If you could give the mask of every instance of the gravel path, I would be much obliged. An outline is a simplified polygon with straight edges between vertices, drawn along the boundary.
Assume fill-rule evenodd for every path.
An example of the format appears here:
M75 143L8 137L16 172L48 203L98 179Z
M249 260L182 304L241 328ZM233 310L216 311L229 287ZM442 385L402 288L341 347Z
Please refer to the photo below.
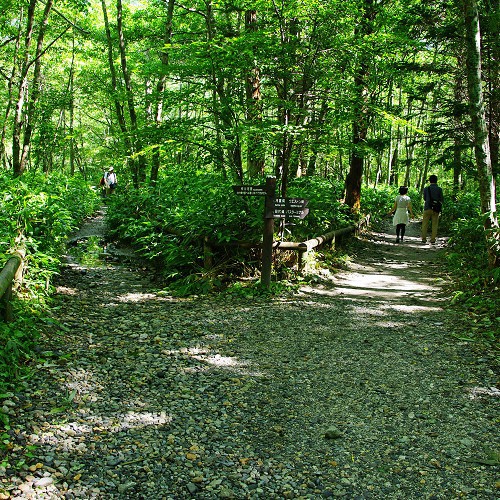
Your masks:
M476 351L463 339L466 321L446 306L445 278L439 264L440 247L421 246L417 227L410 226L406 243L395 246L393 235L372 233L359 240L349 269L333 275L322 274L296 296L267 301L220 298L180 300L155 291L147 272L131 264L110 262L100 267L85 267L69 261L59 279L54 322L48 328L41 345L43 360L22 394L4 395L3 406L11 415L11 465L24 458L27 464L0 470L0 498L199 499L347 498L358 499L468 498L493 499L500 496L498 421L498 395L492 353ZM90 226L103 226L95 220L79 236L94 234Z

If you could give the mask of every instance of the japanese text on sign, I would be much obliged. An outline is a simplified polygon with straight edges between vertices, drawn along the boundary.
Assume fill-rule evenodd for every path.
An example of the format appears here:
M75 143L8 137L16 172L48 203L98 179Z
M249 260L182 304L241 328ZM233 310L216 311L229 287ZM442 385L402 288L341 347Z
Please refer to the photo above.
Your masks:
M263 196L267 195L265 186L242 185L236 185L232 187L236 195L245 196Z

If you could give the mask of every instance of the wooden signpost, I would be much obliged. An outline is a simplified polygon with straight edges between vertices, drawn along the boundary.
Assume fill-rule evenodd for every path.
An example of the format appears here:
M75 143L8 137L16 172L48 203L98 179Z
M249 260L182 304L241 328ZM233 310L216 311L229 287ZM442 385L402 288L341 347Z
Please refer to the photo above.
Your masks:
M265 196L264 224L263 235L261 276L261 283L265 288L269 288L271 277L273 245L274 231L274 218L278 219L297 218L302 219L309 213L309 209L307 208L308 200L297 198L278 198L275 196L276 192L276 178L271 176L266 178L266 182L265 186L233 186L234 193L241 196Z
M309 209L307 208L308 200L297 198L273 198L271 201L271 206L264 216L267 218L280 218L284 219L289 218L297 218L302 219L309 213Z

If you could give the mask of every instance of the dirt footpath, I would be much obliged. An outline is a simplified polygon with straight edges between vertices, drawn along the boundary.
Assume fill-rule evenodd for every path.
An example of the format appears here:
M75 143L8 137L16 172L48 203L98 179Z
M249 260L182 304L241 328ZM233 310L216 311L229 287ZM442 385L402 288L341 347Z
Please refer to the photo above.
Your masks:
M500 491L498 422L500 398L492 353L475 350L464 338L467 320L450 308L440 261L441 246L421 245L417 227L410 226L405 243L396 245L393 233L371 233L359 238L347 271L321 272L294 296L263 300L222 297L178 299L156 289L147 272L107 248L108 260L85 266L71 259L59 278L53 323L44 332L41 363L22 393L12 394L8 400L14 443L8 466L0 468L4 498L197 499L345 498L370 499L497 499Z

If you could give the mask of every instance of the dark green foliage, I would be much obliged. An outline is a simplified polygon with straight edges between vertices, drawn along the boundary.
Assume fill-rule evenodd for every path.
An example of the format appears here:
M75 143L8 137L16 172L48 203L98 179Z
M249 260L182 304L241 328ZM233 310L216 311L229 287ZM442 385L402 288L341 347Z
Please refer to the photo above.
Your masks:
M183 294L198 287L197 294L219 286L232 272L241 275L252 271L259 258L254 251L238 248L237 242L258 243L262 239L264 204L264 197L248 197L235 195L229 182L212 173L182 170L163 177L154 189L126 190L110 200L111 206L108 213L110 230L118 237L132 241L141 255L157 263L162 270L163 277L170 281L176 280ZM349 224L348 209L338 201L342 193L341 186L324 179L314 178L302 178L294 181L289 187L289 196L309 199L310 214L303 220L294 219L293 231L286 233L286 240L301 241ZM204 270L204 241L209 244L215 269ZM280 229L278 222L275 231Z
M446 200L445 211L447 216L450 221L457 221L461 219L477 218L480 214L480 210L479 193L475 192L465 192L461 191L454 201L450 196L446 196Z
M301 220L297 220L297 228L294 232L294 241L302 241L335 229L339 229L348 226L354 222L349 208L341 202L343 193L343 183L329 179L317 177L302 177L292 181L288 190L288 197L292 197L303 198L309 200L308 208L311 210L305 219Z
M0 254L15 245L13 240L21 238L29 249L55 254L60 250L67 236L74 231L81 220L96 209L99 204L99 200L96 194L83 180L74 179L65 179L58 176L26 175L20 178L13 179L5 177L0 179L0 189L3 194L0 207L0 218L2 222L0 229Z
M472 193L460 193L456 203L450 208L453 219L450 224L451 237L449 241L449 250L447 254L448 267L453 276L456 291L452 302L466 308L472 321L475 325L471 332L473 336L497 341L500 328L500 274L500 268L489 268L483 218L479 215L479 195Z
M380 186L375 189L367 187L363 187L361 202L361 211L366 214L370 214L372 221L377 221L383 219L388 214L392 207L394 202L394 199L397 193L397 189L391 186L387 186Z
M453 277L455 292L453 303L466 308L474 325L471 332L473 336L491 340L497 340L500 327L500 295L499 291L500 283L500 268L490 268L488 264L487 237L484 227L484 219L481 215L480 208L480 197L477 191L468 192L460 191L454 200L447 196L446 211L443 220L442 228L451 235L449 242L447 257L448 269Z
M398 194L399 187L383 185L376 188L364 187L362 193L361 208L363 213L370 214L372 222L376 223L383 219L391 210L394 204L394 200ZM419 192L415 189L410 187L408 191L408 195L411 199L413 210L415 216L423 210L423 199Z
M12 323L7 324L0 321L0 390L5 390L12 387L12 383L23 379L29 376L29 371L27 365L28 361L32 359L34 345L40 334L36 331L35 321L30 321L27 317L19 319Z
M26 249L26 270L24 276L24 286L37 297L39 293L33 293L33 289L45 289L51 275L57 272L59 262L58 257L63 249L67 237L75 230L82 219L97 208L99 200L95 192L83 181L75 178L65 179L58 176L26 175L20 178L14 179L5 177L0 179L0 186L3 193L0 209L0 263L6 262L8 251L14 248L22 247Z

